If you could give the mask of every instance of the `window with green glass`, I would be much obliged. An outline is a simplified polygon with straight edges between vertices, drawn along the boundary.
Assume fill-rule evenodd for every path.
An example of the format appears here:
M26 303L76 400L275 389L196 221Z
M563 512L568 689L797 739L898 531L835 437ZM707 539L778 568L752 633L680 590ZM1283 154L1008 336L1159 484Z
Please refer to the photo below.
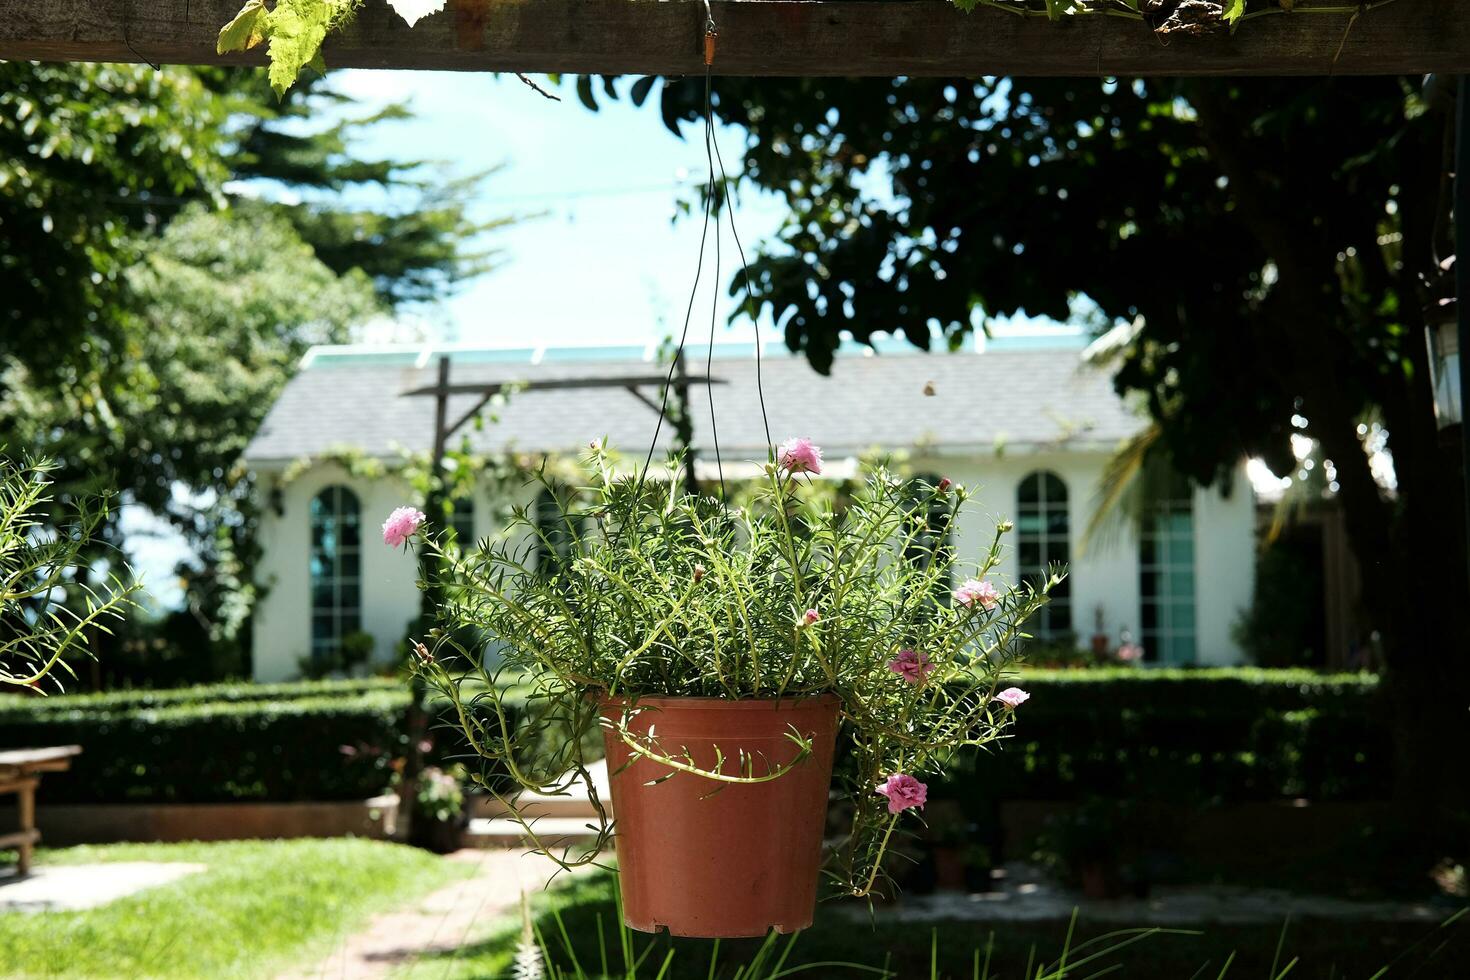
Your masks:
M1165 665L1188 665L1196 662L1195 540L1192 501L1187 489L1178 495L1154 505L1141 527L1140 554L1141 641L1145 661Z
M1070 518L1067 486L1060 476L1051 471L1037 471L1026 476L1018 486L1016 513L1016 544L1019 578L1037 587L1046 581L1051 565L1070 563ZM1075 639L1070 588L1072 579L1066 577L1050 594L1050 600L1030 623L1029 630L1038 640L1051 643L1071 642Z
M344 636L361 630L361 568L360 507L356 495L345 486L331 486L321 491L310 503L309 512L311 546L310 555L311 628L310 649L313 659L335 654L339 650Z
M918 567L928 569L936 559L943 561L951 555L954 546L952 496L935 494L931 489L938 486L942 478L936 474L923 474L910 487L915 496L914 511L906 525L906 533L905 560ZM946 575L933 583L933 599L940 604L948 604L953 584ZM927 501L927 506L919 507L919 501Z
M449 526L454 535L455 541L459 548L465 551L473 549L475 541L475 511L473 497L461 497L451 500Z
M534 550L536 567L549 577L558 574L571 560L581 528L580 519L567 513L572 503L573 491L560 487L555 489L543 488L535 501L533 517L538 532Z

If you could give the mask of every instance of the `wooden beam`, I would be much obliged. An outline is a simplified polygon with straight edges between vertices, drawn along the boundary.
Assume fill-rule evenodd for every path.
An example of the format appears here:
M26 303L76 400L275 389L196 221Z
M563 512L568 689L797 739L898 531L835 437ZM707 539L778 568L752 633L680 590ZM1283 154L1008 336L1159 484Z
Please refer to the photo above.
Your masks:
M1253 18L1231 35L1159 38L1140 22L1096 15L1063 18L1062 24L983 8L967 16L944 0L712 0L719 35L715 72L728 75L821 76L1136 75L1340 74L1470 72L1470 22L1459 0L1400 0L1350 19L1344 14L1285 14ZM706 7L698 0L450 0L450 8L409 28L380 0L371 0L350 27L326 43L326 61L336 67L624 74L691 74L703 72L700 49ZM0 59L208 64L262 62L260 51L223 58L215 54L216 32L237 12L242 0L0 0Z
M400 393L402 397L436 396L442 392L449 395L493 395L511 388L518 393L568 389L591 389L634 386L663 385L667 379L665 375L651 374L647 375L573 378L493 382L472 382L422 386ZM694 374L685 378L686 383L721 385L728 383L723 379Z

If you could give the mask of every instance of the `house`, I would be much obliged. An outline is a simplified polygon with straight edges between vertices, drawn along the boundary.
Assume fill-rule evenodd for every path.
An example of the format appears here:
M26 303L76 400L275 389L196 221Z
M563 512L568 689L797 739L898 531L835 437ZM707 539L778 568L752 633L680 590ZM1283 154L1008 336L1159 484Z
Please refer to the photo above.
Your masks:
M1179 665L1241 662L1230 628L1253 595L1255 506L1243 465L1233 493L1195 489L1158 504L1153 518L1080 548L1106 461L1144 422L1115 394L1109 377L1083 363L1078 342L935 355L919 352L839 355L830 377L819 376L799 357L769 348L759 366L772 440L808 435L822 447L831 472L852 472L860 455L876 449L905 455L914 472L946 476L971 488L975 498L955 532L960 555L981 555L1000 516L1017 523L999 573L1011 582L1056 560L1069 564L1070 576L1033 631L1044 642L1085 645L1098 632L1115 644L1125 631L1144 647L1147 662ZM514 394L483 427L463 429L476 452L571 453L600 438L640 459L654 434L658 385L617 382L663 374L651 348L473 349L461 347L326 347L309 352L245 453L269 499L259 530L262 597L256 611L253 660L257 680L293 677L303 656L331 649L350 633L371 634L376 660L390 659L418 610L414 560L381 544L376 528L392 509L412 499L404 480L362 462L392 463L432 448L437 399L404 393L436 385L440 358L449 358L453 386L507 382L564 383ZM721 345L689 354L690 373L708 371L717 383L691 392L694 440L704 480L716 475L708 395L714 396L720 454L730 475L738 475L767 454L753 346ZM494 532L489 486L455 510L460 537ZM475 408L475 393L451 395L446 416L453 420ZM658 448L673 448L671 426L663 425Z

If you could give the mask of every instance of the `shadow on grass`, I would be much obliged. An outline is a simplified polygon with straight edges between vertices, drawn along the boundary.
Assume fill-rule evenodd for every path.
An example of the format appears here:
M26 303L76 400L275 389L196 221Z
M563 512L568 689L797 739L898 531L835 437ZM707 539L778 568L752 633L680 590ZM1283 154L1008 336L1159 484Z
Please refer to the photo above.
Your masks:
M816 977L974 978L1129 977L1215 980L1295 978L1444 978L1470 976L1470 917L1463 908L1440 925L1305 919L1271 926L1205 925L1190 929L1113 929L1066 921L985 924L953 922L864 924L822 907L815 925L798 936L716 942L630 932L619 928L614 877L599 873L533 897L531 923L548 955L548 978L659 978L663 980L750 980L795 974ZM407 974L412 977L474 978L510 976L523 930L509 922L486 941L422 959Z

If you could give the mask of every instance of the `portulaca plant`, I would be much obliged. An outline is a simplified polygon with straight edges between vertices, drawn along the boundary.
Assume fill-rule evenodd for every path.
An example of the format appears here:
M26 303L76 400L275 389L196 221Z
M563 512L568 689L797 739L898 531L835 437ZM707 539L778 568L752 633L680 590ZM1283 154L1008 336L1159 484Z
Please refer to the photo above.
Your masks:
M1022 628L1065 572L1054 567L1045 583L1002 589L992 578L1010 522L998 523L983 555L965 562L950 544L950 530L968 494L958 483L905 480L879 468L841 508L809 484L823 467L819 449L798 438L775 450L750 501L737 508L686 492L675 463L656 480L620 476L609 453L595 443L587 456L593 484L561 505L555 527L518 513L514 532L477 550L449 547L423 531L423 514L401 507L384 526L385 542L395 546L417 537L443 570L442 624L418 650L416 670L452 704L462 732L488 771L507 772L517 787L554 795L581 781L604 817L597 845L587 852L551 854L567 866L592 861L609 837L608 821L586 769L601 751L596 726L610 727L642 756L711 781L780 778L789 767L762 772L750 758L704 769L637 736L621 721L601 717L599 701L660 696L698 696L737 699L837 696L841 706L839 788L851 802L852 825L830 871L850 895L868 895L880 881L882 858L905 812L923 810L927 783L959 750L990 745L1002 736L1027 694L1002 682L1026 635ZM526 826L537 850L556 851Z

